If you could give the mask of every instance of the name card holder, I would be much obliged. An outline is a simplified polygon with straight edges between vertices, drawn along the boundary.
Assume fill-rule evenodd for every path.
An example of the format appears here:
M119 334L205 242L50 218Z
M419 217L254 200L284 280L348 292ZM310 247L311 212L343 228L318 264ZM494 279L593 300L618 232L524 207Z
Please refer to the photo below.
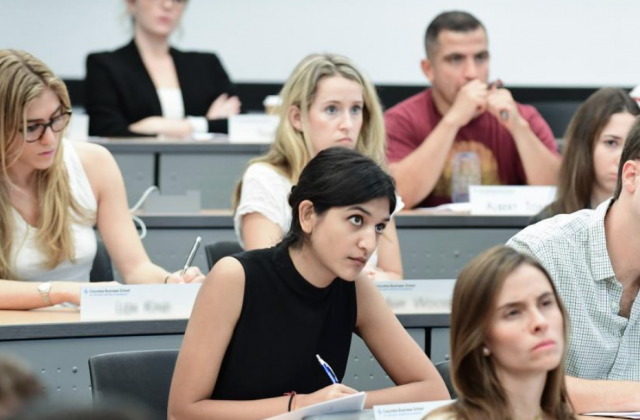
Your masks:
M455 284L455 280L430 280L379 281L374 283L386 299L387 303L396 314L450 313L453 290Z
M500 215L523 216L532 216L538 213L549 204L554 201L556 194L556 187L552 186L469 186L469 193L471 208L471 215Z
M243 114L229 117L229 143L241 144L248 143L272 143L275 138L275 132L279 122L279 117L275 115L259 114Z
M453 403L453 400L442 400L440 401L421 402L413 403L381 405L377 405L373 407L374 415L375 420L386 420L390 419L399 420L421 420L423 417L439 408Z
M82 287L81 293L80 318L82 322L133 320L189 319L199 289L201 284L153 284L149 285L91 286Z

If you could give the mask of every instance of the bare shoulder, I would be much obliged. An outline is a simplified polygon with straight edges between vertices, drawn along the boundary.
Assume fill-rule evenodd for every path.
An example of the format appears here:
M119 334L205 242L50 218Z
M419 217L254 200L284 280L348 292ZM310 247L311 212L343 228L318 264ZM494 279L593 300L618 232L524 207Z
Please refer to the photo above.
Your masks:
M372 280L367 276L363 275L359 275L355 280L356 291L358 299L368 297L372 295L381 295L373 280Z
M358 309L357 314L357 326L360 331L368 327L376 328L381 322L385 322L394 317L383 296L376 286L374 281L367 276L361 275L355 279L357 305Z
M71 142L70 146L75 148L82 162L85 167L95 164L103 163L106 161L113 161L113 156L104 146L88 142Z
M232 257L225 257L218 261L210 271L202 287L202 294L214 293L218 294L222 292L226 298L238 299L242 299L244 293L245 279L245 275L244 268L238 260Z
M100 145L86 142L73 142L72 144L68 144L67 147L74 147L79 156L82 166L97 197L101 197L101 192L113 185L116 182L122 183L122 177L118 166L112 154L104 147Z

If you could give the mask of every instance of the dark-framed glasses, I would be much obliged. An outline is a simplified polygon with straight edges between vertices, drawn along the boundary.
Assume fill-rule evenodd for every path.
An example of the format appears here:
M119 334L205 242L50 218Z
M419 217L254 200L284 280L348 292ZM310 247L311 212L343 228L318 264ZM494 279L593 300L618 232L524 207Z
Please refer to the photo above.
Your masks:
M23 130L24 140L29 143L35 142L41 140L45 133L47 128L50 128L55 133L61 132L69 123L72 113L71 111L66 111L53 118L47 123L28 123L26 127Z

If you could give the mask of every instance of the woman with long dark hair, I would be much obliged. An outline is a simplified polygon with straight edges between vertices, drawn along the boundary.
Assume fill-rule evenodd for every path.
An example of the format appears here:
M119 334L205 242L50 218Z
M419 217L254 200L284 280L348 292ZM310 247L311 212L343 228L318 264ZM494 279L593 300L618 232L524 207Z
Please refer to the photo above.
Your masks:
M169 403L169 419L263 419L301 407L355 393L353 389L329 379L316 357L320 355L335 371L334 381L340 382L345 372L353 332L360 336L397 386L367 393L366 405L445 399L449 396L443 381L427 357L401 325L372 281L359 275L375 249L396 205L394 181L373 160L345 147L335 147L319 152L304 168L288 199L292 212L291 228L283 240L275 247L250 251L222 259L213 268L200 291L191 316L175 369Z
M594 93L579 107L568 126L564 141L563 160L559 174L556 200L533 219L533 223L558 214L566 214L587 208L595 208L602 202L612 196L616 185L619 161L626 137L635 119L640 113L640 109L635 101L624 91L614 88L602 88Z

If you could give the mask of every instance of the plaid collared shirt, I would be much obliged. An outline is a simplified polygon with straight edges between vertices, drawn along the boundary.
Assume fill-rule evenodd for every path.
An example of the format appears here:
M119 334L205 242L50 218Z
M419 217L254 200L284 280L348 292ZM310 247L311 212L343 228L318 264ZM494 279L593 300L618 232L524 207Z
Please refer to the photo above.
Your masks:
M509 240L507 244L517 250L536 257L549 272L570 316L571 328L566 367L567 375L588 379L632 380L640 382L640 299L635 299L629 319L618 315L623 288L616 277L607 252L604 220L612 200L607 200L594 210L584 210L568 215L560 215L528 227Z

